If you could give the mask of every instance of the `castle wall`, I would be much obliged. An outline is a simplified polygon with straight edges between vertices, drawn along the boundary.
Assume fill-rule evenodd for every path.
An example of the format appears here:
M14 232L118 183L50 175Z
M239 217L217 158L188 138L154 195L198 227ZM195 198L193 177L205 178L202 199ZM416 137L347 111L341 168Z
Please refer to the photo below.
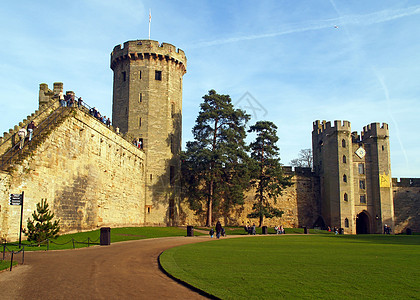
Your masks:
M401 178L398 182L398 179L394 178L392 180L393 195L395 228L394 231L396 233L406 232L406 229L409 228L415 232L420 232L420 178Z
M18 236L20 213L20 206L10 206L8 202L9 194L25 192L23 224L26 228L26 221L31 215L42 198L47 199L50 207L57 218L61 219L61 233L88 230L104 226L128 226L143 225L145 220L144 185L145 163L145 154L121 137L110 130L101 122L77 109L73 109L72 113L39 145L29 158L14 167L10 173L0 172L0 238L11 240L16 240Z
M270 219L264 218L263 225L273 227L276 225L282 225L289 228L294 227L300 227L305 226L312 227L320 215L319 208L319 183L317 178L311 173L309 168L297 168L292 179L293 185L285 189L282 194L273 205L275 207L285 212L280 218L276 217ZM244 207L239 207L233 211L227 216L219 215L215 212L214 222L219 219L223 225L238 226L258 224L258 219L251 219L246 216L252 212L252 208L254 201L255 190L252 189L246 193ZM186 201L183 201L180 209L180 222L184 225L197 225L204 226L205 222L205 214L197 216L189 209ZM287 170L291 170L291 167L283 167Z

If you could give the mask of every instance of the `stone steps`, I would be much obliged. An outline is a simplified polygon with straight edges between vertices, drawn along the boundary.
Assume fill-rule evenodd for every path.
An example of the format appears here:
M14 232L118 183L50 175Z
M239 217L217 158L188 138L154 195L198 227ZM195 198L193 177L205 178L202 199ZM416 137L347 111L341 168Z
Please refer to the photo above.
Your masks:
M36 150L38 146L42 144L49 135L53 132L56 127L60 124L70 115L71 109L60 107L54 111L48 116L47 120L42 123L34 130L32 140L30 141L26 138L23 149L19 149L18 141L11 149L1 156L0 162L1 166L0 169L4 171L11 171L14 165L22 163L32 152Z

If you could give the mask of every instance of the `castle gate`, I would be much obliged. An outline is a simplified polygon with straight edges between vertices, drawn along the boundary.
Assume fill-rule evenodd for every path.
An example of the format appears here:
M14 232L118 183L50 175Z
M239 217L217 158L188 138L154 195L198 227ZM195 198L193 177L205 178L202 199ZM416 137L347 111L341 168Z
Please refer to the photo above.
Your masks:
M370 225L369 217L365 211L359 213L356 218L356 233L359 234L366 234L370 233Z

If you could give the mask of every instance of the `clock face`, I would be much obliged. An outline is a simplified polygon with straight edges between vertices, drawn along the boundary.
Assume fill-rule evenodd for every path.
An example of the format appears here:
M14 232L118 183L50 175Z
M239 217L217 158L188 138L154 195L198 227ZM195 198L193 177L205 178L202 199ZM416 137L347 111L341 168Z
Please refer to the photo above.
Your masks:
M365 156L366 152L364 149L365 148L359 147L355 152L355 153L359 158L363 158Z

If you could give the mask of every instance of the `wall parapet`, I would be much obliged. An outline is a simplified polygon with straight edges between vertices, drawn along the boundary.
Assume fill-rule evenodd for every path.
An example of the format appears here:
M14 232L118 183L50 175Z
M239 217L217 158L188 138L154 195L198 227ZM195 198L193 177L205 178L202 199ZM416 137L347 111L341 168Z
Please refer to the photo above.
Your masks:
M0 137L0 155L4 154L8 150L16 143L15 137L20 128L26 128L28 124L33 120L36 124L41 122L50 115L50 113L56 109L59 105L58 101L51 101L53 92L49 89L47 84L41 82L40 87L40 104L41 102L41 93L46 97L50 97L48 101L42 102L49 105L43 105L40 109L36 110L8 131L3 133L3 137ZM54 83L55 86L58 83ZM44 101L47 98L43 98Z
M389 136L389 131L388 124L386 123L382 123L382 125L379 123L372 123L362 128L364 129L363 130L361 134L361 139L364 140L370 138L385 138Z
M420 187L420 178L399 178L401 179L396 178L392 178L392 183L393 187Z
M344 121L339 120L335 120L334 122L334 126L332 126L330 121L327 121L323 120L322 122L319 120L317 120L313 122L313 133L322 134L330 134L334 132L341 131L351 131L351 124L349 121L343 120Z
M116 64L120 61L125 60L150 59L152 58L162 60L167 59L165 60L171 61L183 68L186 73L186 66L187 60L184 51L178 48L178 49L173 45L168 43L164 43L160 44L158 41L150 40L135 40L133 41L128 41L123 44L123 48L119 45L115 46L111 54L111 69L114 69Z
M315 176L315 174L316 173L312 172L312 168L306 167L300 167L286 166L282 166L282 170L284 171L285 175L294 175L292 176L298 175L310 177Z

